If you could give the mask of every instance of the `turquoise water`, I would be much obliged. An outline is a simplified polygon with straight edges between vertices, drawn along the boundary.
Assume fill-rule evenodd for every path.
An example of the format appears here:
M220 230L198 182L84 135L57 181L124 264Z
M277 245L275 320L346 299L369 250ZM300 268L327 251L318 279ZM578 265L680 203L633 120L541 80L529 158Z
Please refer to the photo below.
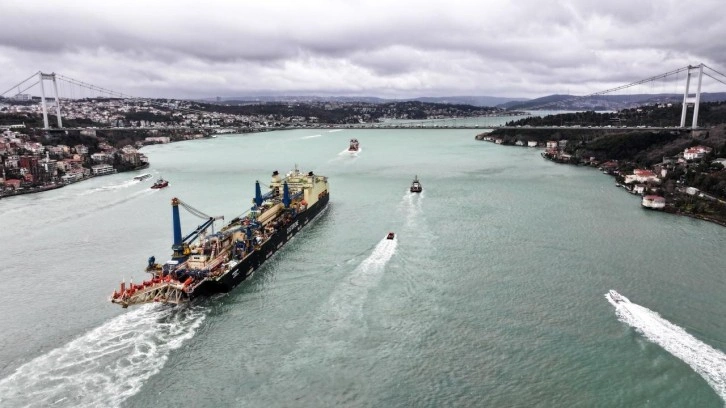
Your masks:
M723 274L726 228L704 222L640 209L638 199L614 187L614 180L592 169L557 165L539 158L539 150L495 145L474 140L475 130L302 130L230 136L145 148L153 166L148 171L171 181L169 189L150 190L151 181L134 182L130 173L103 177L49 192L0 200L0 236L4 261L0 271L0 406L196 406L560 406L602 407L623 406L723 407L726 381L726 281ZM147 257L167 258L171 242L170 199L175 196L210 215L236 216L249 208L256 178L266 184L273 169L284 171L295 165L330 177L332 199L328 209L245 283L232 292L183 307L156 305L122 310L107 299L122 278L141 281ZM614 288L634 303L616 310L603 295ZM425 190L420 196L406 192L414 175L418 175ZM351 137L362 142L356 157L345 152ZM183 213L183 229L190 230L202 221ZM388 231L396 231L396 240L384 240Z

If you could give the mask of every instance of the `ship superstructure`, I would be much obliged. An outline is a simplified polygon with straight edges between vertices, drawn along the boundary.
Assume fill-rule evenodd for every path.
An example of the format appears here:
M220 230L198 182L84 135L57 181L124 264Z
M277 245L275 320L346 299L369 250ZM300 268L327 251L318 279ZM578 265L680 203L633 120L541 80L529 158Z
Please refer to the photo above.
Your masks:
M156 263L155 257L150 257L146 271L152 274L152 278L140 284L121 285L120 290L114 291L111 301L124 306L154 302L181 303L201 295L227 292L246 279L301 229L325 208L329 200L329 186L327 177L316 175L312 172L302 174L297 168L282 178L276 170L272 175L268 191L262 195L259 180L255 185L255 195L251 209L243 215L235 218L216 233L213 229L214 223L223 217L211 217L195 209L177 198L172 199L172 213L174 242L172 246L173 254L170 260L162 265ZM182 236L179 206L206 220L187 236Z

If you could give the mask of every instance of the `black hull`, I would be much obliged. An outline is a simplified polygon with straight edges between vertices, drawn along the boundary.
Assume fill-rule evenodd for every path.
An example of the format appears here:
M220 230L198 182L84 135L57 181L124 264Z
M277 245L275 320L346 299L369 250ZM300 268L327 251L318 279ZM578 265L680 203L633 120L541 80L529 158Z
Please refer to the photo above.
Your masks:
M187 294L189 299L221 293L228 292L251 276L254 272L262 266L264 262L280 249L306 225L311 221L327 206L330 196L326 194L317 202L301 214L297 215L288 226L281 228L264 243L259 250L256 250L250 254L229 271L216 279L204 281Z

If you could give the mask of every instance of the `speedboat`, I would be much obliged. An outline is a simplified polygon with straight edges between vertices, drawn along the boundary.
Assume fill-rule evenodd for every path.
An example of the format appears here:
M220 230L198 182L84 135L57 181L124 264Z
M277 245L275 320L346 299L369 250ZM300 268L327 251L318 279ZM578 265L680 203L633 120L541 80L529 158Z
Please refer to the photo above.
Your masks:
M410 192L414 193L418 193L422 192L422 186L419 181L416 175L415 177L410 188Z
M614 290L609 290L609 295L612 300L617 303L629 303L629 300L625 297Z
M169 182L163 179L164 178L160 178L150 187L153 189L160 189L168 186Z
M350 143L348 151L351 152L357 152L359 149L359 144L358 140L354 138L350 140Z
M394 232L389 232L387 236L388 241L389 240L393 240L395 237L395 236Z

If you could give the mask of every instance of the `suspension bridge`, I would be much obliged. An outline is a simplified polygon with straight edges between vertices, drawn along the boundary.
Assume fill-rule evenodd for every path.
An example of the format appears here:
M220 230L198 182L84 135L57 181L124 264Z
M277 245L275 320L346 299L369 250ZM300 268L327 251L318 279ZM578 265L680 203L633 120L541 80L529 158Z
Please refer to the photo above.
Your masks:
M137 97L55 73L46 73L38 71L5 91L0 96L15 101L23 101L31 104L39 98L39 108L43 118L44 129L49 130L53 128L70 130L74 128L63 127L63 117L73 119L92 115L87 106L79 108L80 103L115 101L118 113L100 117L97 111L94 122L105 123L109 128L120 129L111 122L119 113L127 111L129 106L152 106L168 111L186 114L208 115L212 112L180 106L178 102L162 102L158 99ZM681 123L666 124L653 129L668 128L686 128L689 108L692 112L691 129L697 129L704 77L710 78L717 86L726 85L726 75L719 71L704 64L690 65L626 84L581 96L574 96L534 105L524 105L522 109L532 114L558 113L564 106L575 103L580 106L605 107L615 99L630 105L661 103L682 103ZM302 127L315 128L400 128L431 129L443 128L482 129L507 128L506 121L513 119L514 112L500 112L487 116L431 119L421 120L390 120L382 122L337 125L331 124L307 124ZM128 129L183 129L188 128L201 129L219 127L202 123L192 126L175 125L161 126L157 124L147 127L141 126ZM50 124L49 114L52 110L58 124ZM287 126L267 126L265 130L270 130L291 127ZM651 96L644 99L644 95Z

